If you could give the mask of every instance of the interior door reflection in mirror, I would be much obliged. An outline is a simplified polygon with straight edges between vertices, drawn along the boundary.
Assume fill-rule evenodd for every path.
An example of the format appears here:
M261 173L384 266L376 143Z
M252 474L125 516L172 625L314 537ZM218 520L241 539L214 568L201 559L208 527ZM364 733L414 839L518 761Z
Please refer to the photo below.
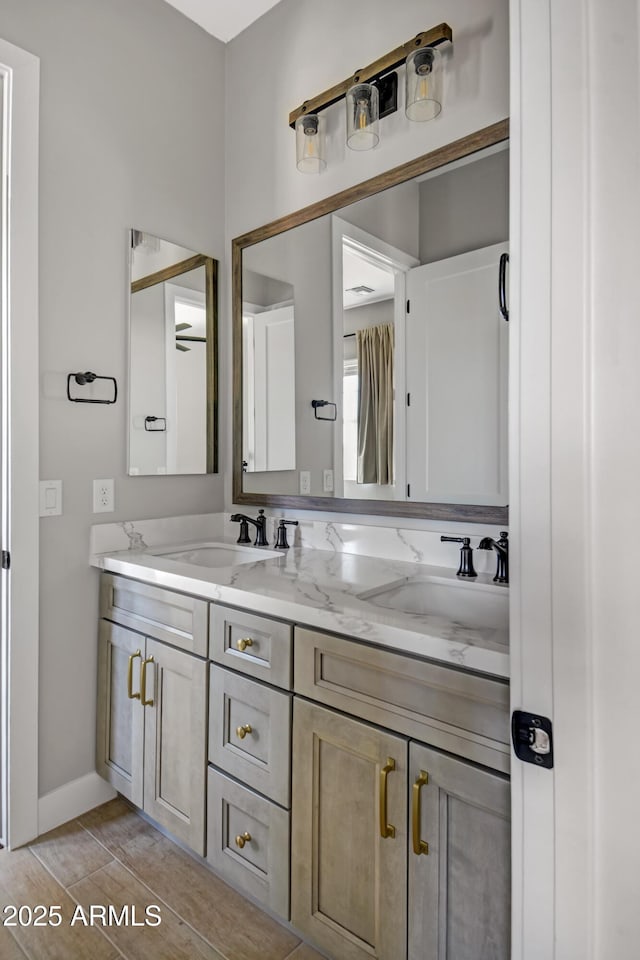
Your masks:
M247 268L244 272L242 313L243 321L243 469L248 472L287 471L296 469L295 377L295 343L293 287L285 281ZM276 265L261 263L261 269L278 269Z
M137 230L129 232L131 254L129 346L129 429L128 462L130 475L201 474L217 470L216 325L216 262L209 257Z
M255 290L272 288L270 304L295 303L295 335L286 347L284 329L272 335L280 366L256 372L243 325L244 460L249 462L242 480L243 493L299 495L301 471L311 473L311 495L355 500L402 501L503 507L508 503L507 457L508 325L500 314L498 288L500 257L508 251L508 150L505 142L411 179L245 247L242 253L243 316ZM282 421L283 457L271 465L249 453L271 431L252 425L246 412L263 404L254 391L261 376L280 390L285 383L288 414ZM336 403L336 424L316 420L313 399Z

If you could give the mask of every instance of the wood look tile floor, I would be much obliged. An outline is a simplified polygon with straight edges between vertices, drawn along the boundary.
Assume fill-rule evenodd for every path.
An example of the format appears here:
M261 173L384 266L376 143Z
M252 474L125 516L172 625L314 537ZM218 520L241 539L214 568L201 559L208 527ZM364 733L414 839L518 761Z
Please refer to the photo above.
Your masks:
M15 851L0 850L0 954L2 960L175 960L324 960L318 953L243 897L140 817L126 801L118 798L42 836L28 846ZM97 913L94 925L89 925L91 905L112 906L118 916L125 905L129 906L129 919L141 924L103 925ZM63 921L58 926L33 924L36 906L59 906ZM146 907L158 905L162 922L156 926L144 925ZM15 918L15 926L6 925L10 915L5 908L11 904L32 909Z

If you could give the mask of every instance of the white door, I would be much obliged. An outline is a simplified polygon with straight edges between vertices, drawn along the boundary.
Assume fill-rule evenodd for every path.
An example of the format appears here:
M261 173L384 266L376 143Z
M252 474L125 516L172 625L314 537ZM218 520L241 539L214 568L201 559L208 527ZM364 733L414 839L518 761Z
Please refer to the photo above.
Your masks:
M254 461L249 463L248 470L261 471L294 470L296 466L295 368L294 306L288 305L256 314L253 318L253 345Z
M508 325L500 314L498 300L498 275L500 256L508 250L508 243L500 243L409 270L407 277L406 369L407 383L407 469L408 497L418 501L467 503L505 506L508 502L507 487L508 453L507 449Z
M177 283L164 282L166 425L166 456L167 472L181 474L206 473L207 461L206 440L207 436L206 299L204 288L204 266L187 276L201 275L202 291ZM181 333L188 339L176 340Z
M7 589L6 576L0 586L0 630L2 635L0 642L0 700L2 704L0 711L0 845L6 846L6 804L5 800L6 780L5 772L6 750L6 711L5 707L6 673L6 654L5 650ZM0 72L0 172L1 182L5 183L4 144L4 112L5 80L4 75ZM6 243L5 232L5 199L3 191L0 191L0 254L0 262L4 268ZM1 523L2 541L5 542L5 512L4 495L2 495L2 518ZM0 277L0 302L4 302L5 273L3 268Z
M38 355L38 158L39 62L36 57L0 39L0 75L2 79L2 124L1 185L2 269L0 295L2 318L0 358L2 469L2 548L11 553L11 570L1 570L2 601L0 630L2 635L2 705L3 723L2 758L3 768L2 801L5 824L4 842L10 847L21 846L38 834L38 711L37 706L39 645L38 618L39 521L38 516L38 420L39 398L38 376L34 376L34 360Z

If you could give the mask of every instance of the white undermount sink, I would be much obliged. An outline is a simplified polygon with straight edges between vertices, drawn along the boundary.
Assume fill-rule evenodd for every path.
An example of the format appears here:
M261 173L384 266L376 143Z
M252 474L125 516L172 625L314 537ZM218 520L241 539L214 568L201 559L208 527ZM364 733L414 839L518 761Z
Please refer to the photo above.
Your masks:
M211 568L227 567L278 558L282 556L279 552L262 548L241 545L215 542L181 544L170 548L153 549L149 551L152 555L182 563Z
M443 618L464 628L478 629L508 630L509 600L508 591L505 587L471 582L457 582L426 576L404 578L361 593L357 597L380 607L410 614Z

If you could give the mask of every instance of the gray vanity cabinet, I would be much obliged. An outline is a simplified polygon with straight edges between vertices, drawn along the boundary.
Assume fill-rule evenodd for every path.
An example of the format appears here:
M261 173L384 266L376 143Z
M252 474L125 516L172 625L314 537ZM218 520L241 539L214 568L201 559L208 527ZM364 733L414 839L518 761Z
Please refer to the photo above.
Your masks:
M508 960L510 950L509 683L346 637L319 631L107 574L101 584L97 770L123 794L196 852L205 857L220 875L292 925L334 960Z
M292 923L332 957L346 960L509 960L510 800L508 776L479 765L478 759L502 769L508 764L508 684L471 675L339 637L295 627L295 692L327 704L323 707L294 698L292 821ZM418 736L437 744L437 750L413 739Z
M292 923L332 957L347 960L447 960L508 960L510 955L509 922L510 861L509 783L506 777L304 701L295 700L292 832Z
M138 807L143 805L144 710L140 706L139 697L135 700L131 694L135 691L139 692L138 682L139 670L145 646L145 638L125 628L101 619L99 631L98 669L97 742L97 772L120 793Z
M409 907L408 960L507 960L510 956L510 782L503 776L430 749L418 743L411 743L409 751L409 778L411 791L409 853Z
M154 640L147 639L146 653L148 662L152 658L153 679L147 674L145 716L144 811L200 855L205 854L206 729L208 664L198 658Z
M291 692L292 626L278 620L213 603L210 610L209 654L212 661L210 672L207 825L207 860L219 874L284 919L289 919L291 728L292 697Z
M345 960L401 960L406 954L407 872L406 865L407 823L407 740L302 700L294 700L292 847L292 924L332 957Z
M100 623L98 682L97 771L120 792L199 854L205 855L206 736L208 691L208 664L206 660L125 626L103 618ZM154 600L171 604L190 599L155 589L160 596L146 595L144 621L148 630L166 631L168 625L161 622L162 605L154 608ZM117 586L117 578L110 577L102 599ZM122 588L129 589L125 580Z

